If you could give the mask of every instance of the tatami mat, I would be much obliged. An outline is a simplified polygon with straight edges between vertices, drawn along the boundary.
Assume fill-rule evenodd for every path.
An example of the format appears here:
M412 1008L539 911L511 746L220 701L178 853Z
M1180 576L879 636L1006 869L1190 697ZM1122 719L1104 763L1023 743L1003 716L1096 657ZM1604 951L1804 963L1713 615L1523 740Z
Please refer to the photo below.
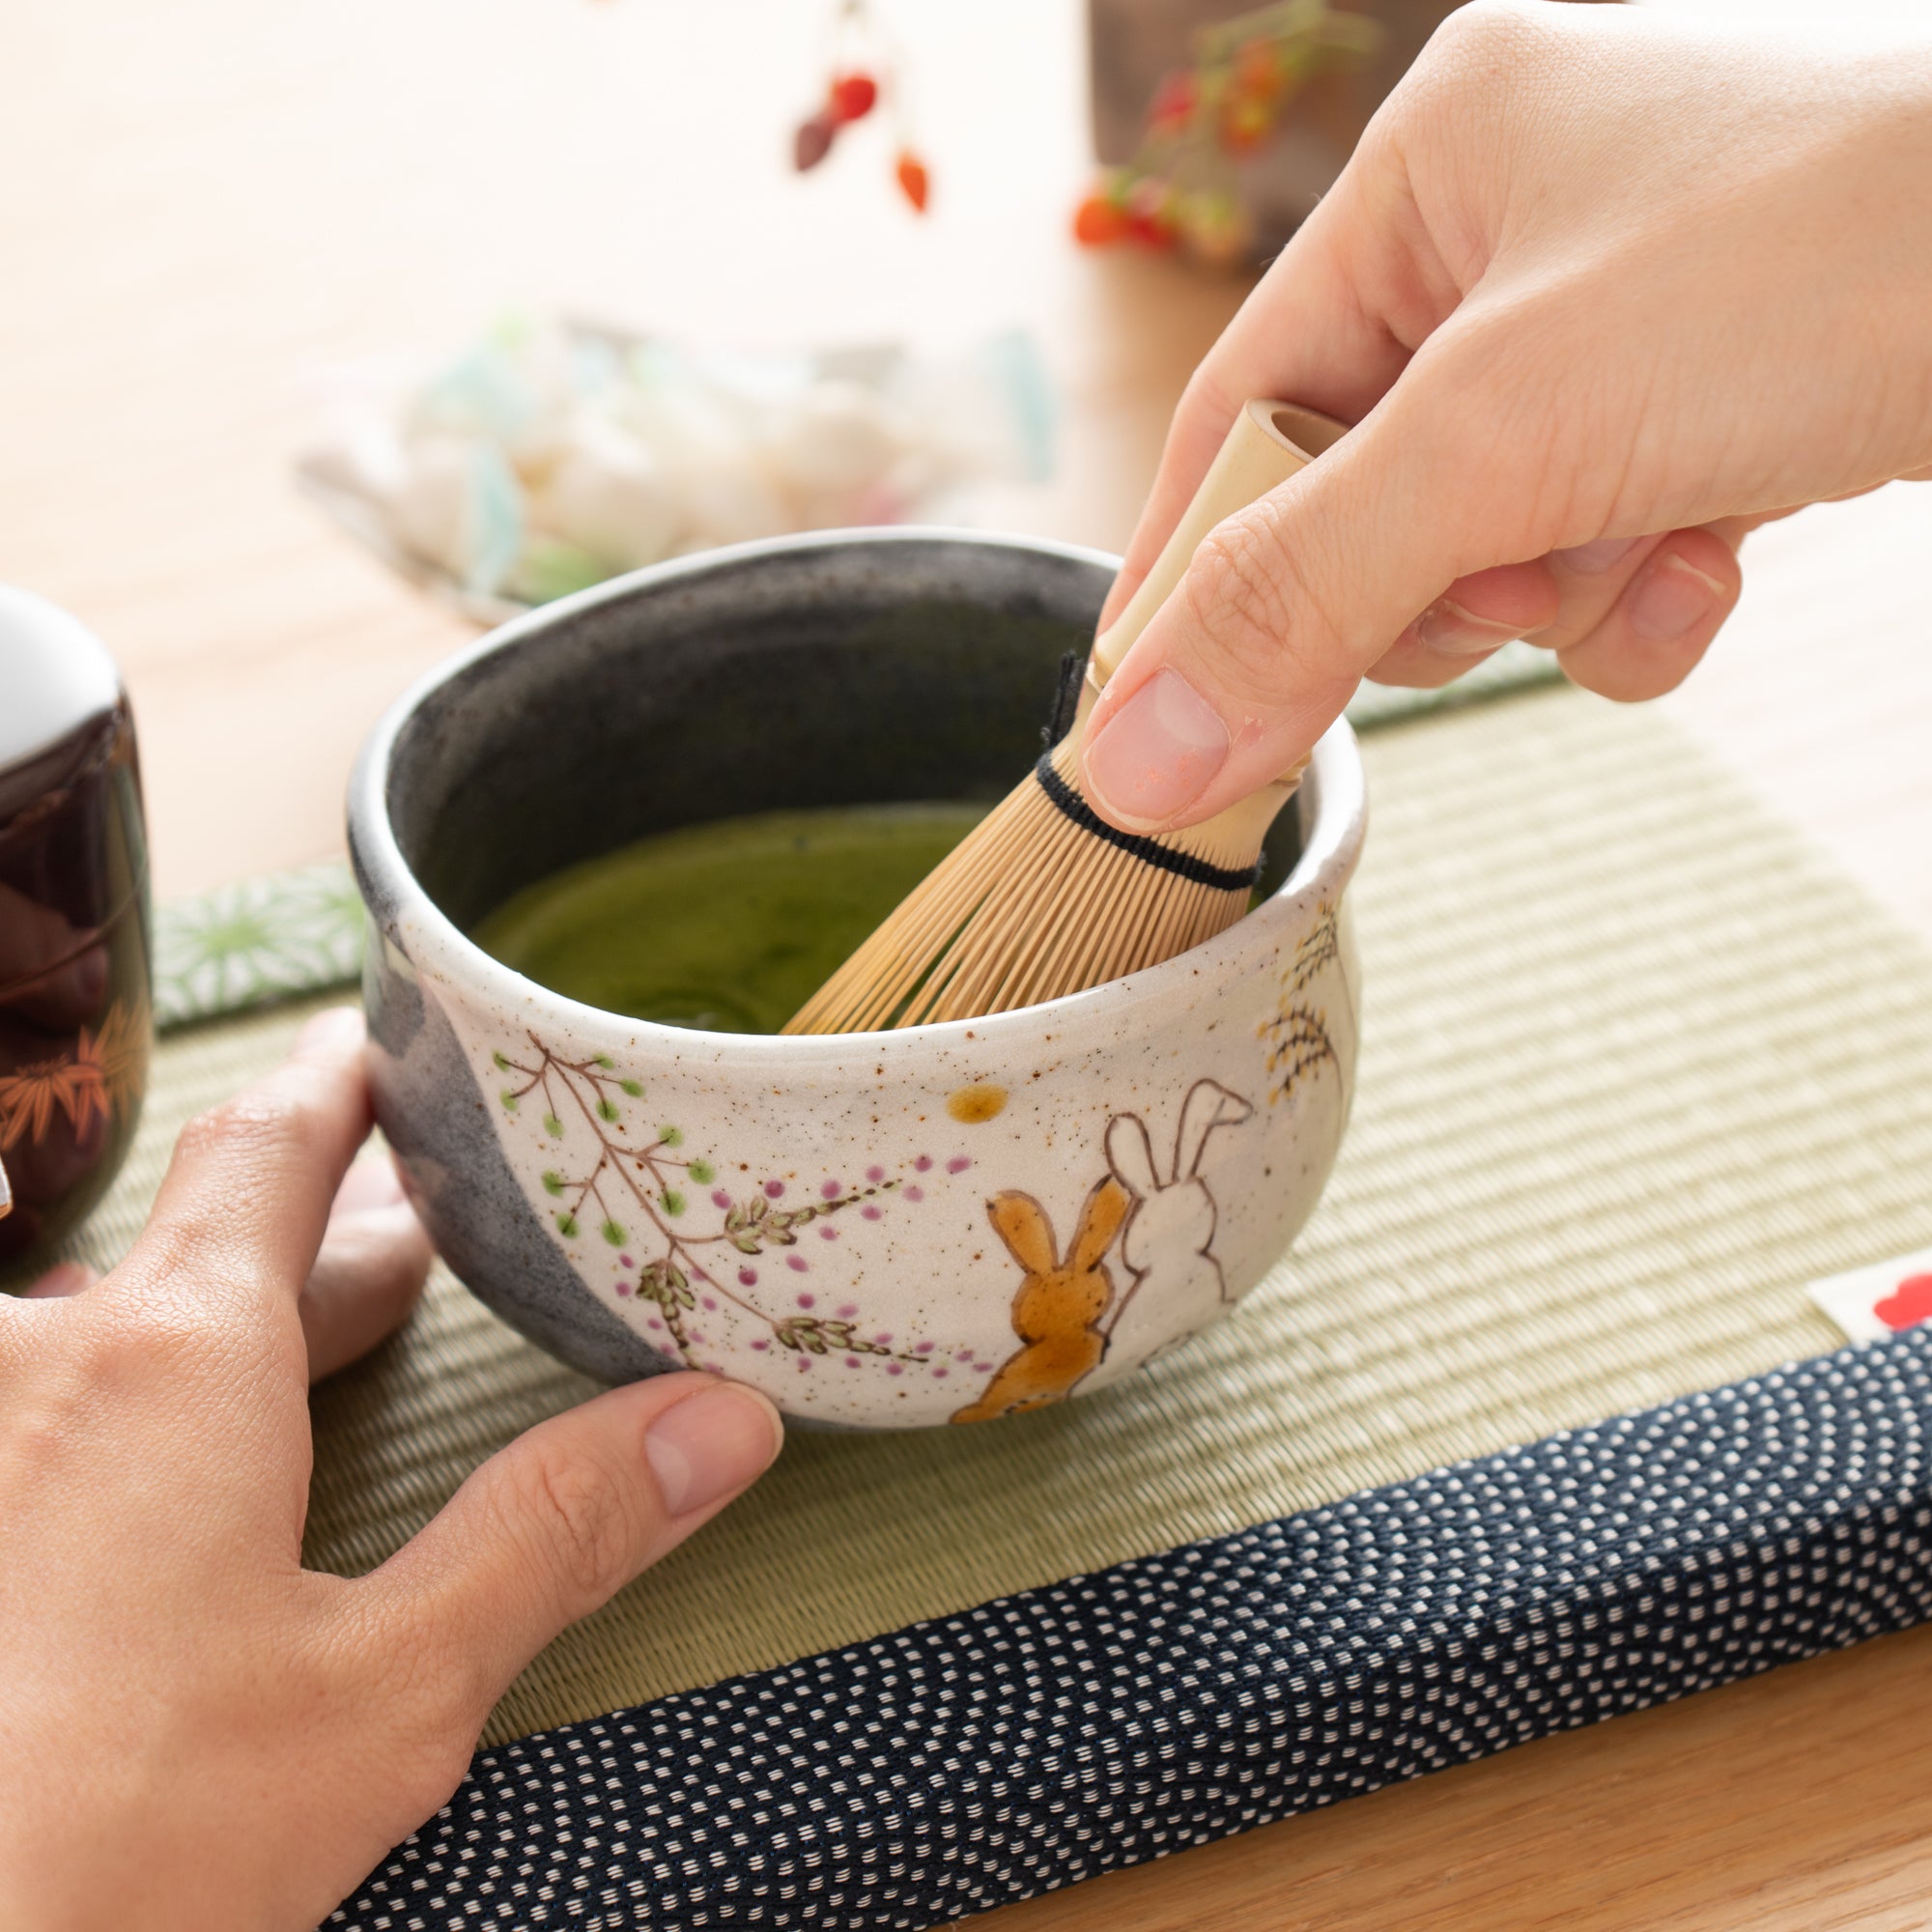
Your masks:
M1837 1338L1802 1298L1806 1278L1932 1243L1932 958L1658 717L1555 691L1393 726L1366 737L1374 819L1355 906L1368 999L1359 1098L1337 1174L1293 1256L1222 1326L1119 1391L977 1431L796 1437L758 1491L535 1662L497 1710L486 1737L498 1740L827 1648L1123 1558L1175 1546L1833 1347ZM315 1392L317 1460L309 1560L351 1573L376 1563L428 1517L481 1456L591 1386L553 1364L441 1276L405 1335ZM164 1038L139 1148L87 1240L103 1261L130 1237L179 1122L273 1060L307 1009L284 1008Z

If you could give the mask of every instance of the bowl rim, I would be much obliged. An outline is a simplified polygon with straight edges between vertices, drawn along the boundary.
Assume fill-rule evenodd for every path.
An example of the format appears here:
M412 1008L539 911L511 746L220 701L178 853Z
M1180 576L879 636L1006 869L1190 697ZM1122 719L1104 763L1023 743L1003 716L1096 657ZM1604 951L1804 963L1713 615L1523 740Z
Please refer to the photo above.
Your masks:
M1100 549L1014 533L937 524L810 531L724 546L629 572L520 614L446 657L411 684L385 710L363 742L347 787L347 833L352 865L372 923L420 969L430 963L412 954L397 930L406 915L462 981L505 1005L540 1000L558 1021L582 1034L622 1032L634 1045L659 1044L678 1056L708 1050L795 1065L864 1039L868 1052L980 1043L1019 1024L1070 1021L1127 997L1141 1010L1155 1009L1211 967L1217 981L1312 897L1338 896L1359 858L1367 824L1366 778L1353 729L1341 716L1312 749L1310 771L1316 781L1314 823L1292 870L1272 895L1226 931L1155 967L1055 999L994 1014L861 1034L785 1036L714 1032L643 1020L574 1000L504 965L470 939L430 895L402 853L388 811L388 781L395 745L411 719L434 694L497 654L519 649L611 604L778 555L923 543L1026 553L1118 570L1122 559ZM378 901L389 908L386 919L374 915Z

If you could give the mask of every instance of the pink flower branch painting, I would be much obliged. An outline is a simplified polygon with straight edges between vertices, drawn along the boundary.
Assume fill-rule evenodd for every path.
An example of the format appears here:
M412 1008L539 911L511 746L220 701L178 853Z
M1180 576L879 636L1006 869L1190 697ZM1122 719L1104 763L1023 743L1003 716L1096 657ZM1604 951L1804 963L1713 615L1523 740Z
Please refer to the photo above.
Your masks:
M876 1222L894 1198L917 1205L924 1196L918 1178L934 1166L928 1155L910 1162L915 1179L871 1165L862 1185L827 1177L812 1197L787 1205L788 1180L775 1177L734 1189L722 1181L715 1161L686 1150L684 1134L675 1123L645 1124L643 1083L623 1073L608 1053L572 1059L530 1032L524 1051L493 1053L500 1107L556 1147L558 1160L539 1177L556 1232L567 1241L600 1240L612 1254L614 1295L654 1305L645 1326L662 1333L687 1365L723 1371L703 1321L754 1324L751 1350L790 1354L804 1373L818 1359L881 1368L888 1374L948 1375L952 1359L973 1353L919 1339L903 1347L894 1334L865 1323L859 1306L847 1300L820 1313L821 1291L796 1279L813 1274L800 1238L809 1230L832 1245L845 1224ZM774 1313L767 1271L781 1264L793 1307Z

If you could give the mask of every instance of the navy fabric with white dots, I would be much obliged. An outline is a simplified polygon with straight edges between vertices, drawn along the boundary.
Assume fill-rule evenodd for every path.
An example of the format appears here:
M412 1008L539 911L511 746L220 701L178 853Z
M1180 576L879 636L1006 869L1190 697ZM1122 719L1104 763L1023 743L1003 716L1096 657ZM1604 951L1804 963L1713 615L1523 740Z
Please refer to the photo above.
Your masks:
M451 1927L919 1929L1383 1785L1913 1624L1932 1615L1932 1334L1918 1330L1223 1537L980 1606L960 1615L482 1752L456 1796L326 1921L363 1932L440 1932Z

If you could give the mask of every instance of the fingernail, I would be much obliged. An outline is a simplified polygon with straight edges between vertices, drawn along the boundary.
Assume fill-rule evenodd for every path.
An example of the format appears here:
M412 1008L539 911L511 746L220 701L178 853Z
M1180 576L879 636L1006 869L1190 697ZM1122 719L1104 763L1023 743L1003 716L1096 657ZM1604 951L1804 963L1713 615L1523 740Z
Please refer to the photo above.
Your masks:
M1226 760L1230 746L1229 732L1218 713L1179 671L1164 668L1144 683L1112 717L1082 755L1082 776L1089 794L1117 819L1149 825L1164 823L1202 794Z
M1428 648L1451 656L1475 656L1490 653L1519 635L1517 628L1508 624L1481 618L1448 598L1440 599L1420 616L1414 628L1418 641Z
M1626 555L1642 539L1632 538L1605 538L1555 551L1551 554L1573 572L1583 575L1600 575L1609 570Z
M1667 554L1641 576L1630 602L1628 618L1632 631L1643 639L1662 642L1679 639L1703 621L1725 592L1722 584L1674 554Z
M673 1518L696 1512L745 1488L769 1466L781 1445L782 1430L776 1407L758 1392L735 1383L721 1383L693 1394L659 1415L646 1432L646 1452L667 1512Z
M61 1298L82 1292L99 1279L97 1272L86 1264L71 1261L59 1264L22 1291L23 1298Z
M352 1165L338 1188L330 1209L331 1219L339 1215L392 1208L405 1202L404 1190L392 1162L388 1159L363 1158Z
M294 1050L300 1054L341 1052L360 1044L364 1037L364 1020L360 1009L353 1007L339 1007L326 1009L312 1016L301 1028L297 1037Z

